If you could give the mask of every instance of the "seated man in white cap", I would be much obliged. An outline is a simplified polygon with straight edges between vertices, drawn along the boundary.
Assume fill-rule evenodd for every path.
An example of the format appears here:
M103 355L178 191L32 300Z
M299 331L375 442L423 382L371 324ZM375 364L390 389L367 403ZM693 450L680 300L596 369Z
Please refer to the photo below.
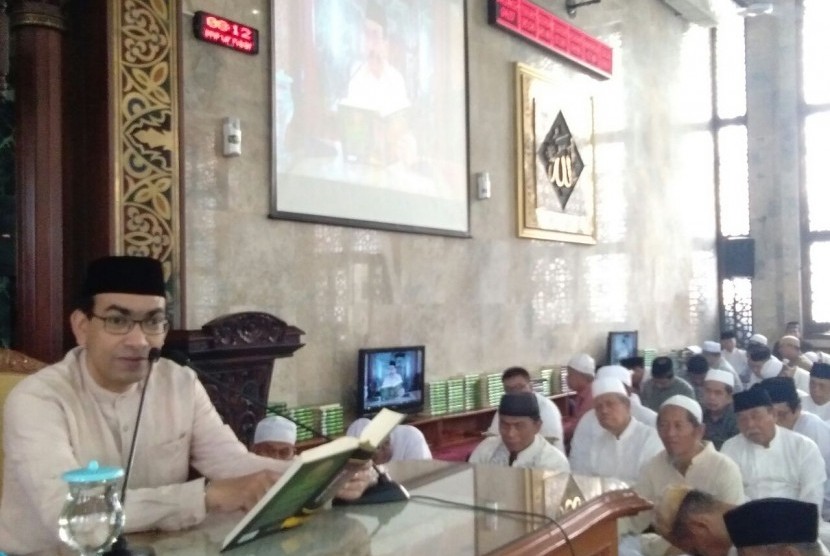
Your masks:
M562 416L557 406L547 397L541 394L533 392L531 378L529 372L521 367L510 367L502 373L502 382L505 393L515 393L524 392L533 393L539 406L542 423L540 434L564 454L565 452ZM494 416L487 433L494 436L499 434L499 416L498 411Z
M536 468L564 472L570 472L569 463L563 452L553 446L539 434L542 426L538 404L536 398L531 392L504 393L499 406L499 436L486 438L476 447L470 456L469 462L475 464L487 464L526 468Z
M665 449L646 463L642 470L635 489L641 496L658 504L663 493L668 486L675 484L685 484L708 493L722 501L737 505L745 500L740 471L736 464L729 458L718 452L710 442L703 440L704 428L702 421L703 411L698 402L682 395L676 395L663 402L658 417L658 433ZM671 545L658 535L646 534L641 537L641 546L644 554L662 556ZM653 511L646 511L629 520L634 532L643 532L653 522Z
M661 356L655 358L652 363L651 378L644 383L640 395L643 405L657 412L663 402L674 395L685 395L691 398L695 397L693 389L689 383L681 378L675 376L673 362L669 357Z
M251 449L255 454L281 460L290 460L294 458L296 438L296 424L282 416L271 415L264 418L257 424Z
M752 500L769 497L783 497L811 502L821 506L824 498L824 484L826 480L825 463L815 442L804 436L777 425L771 399L764 388L756 387L734 395L734 403L741 434L726 441L720 451L735 461L740 469L747 498Z
M725 441L740 433L737 423L737 419L733 406L733 395L734 375L728 372L717 369L707 371L704 382L703 421L705 428L704 439L712 442L716 449L720 450Z
M758 387L766 390L773 404L777 425L799 433L814 441L818 447L824 460L826 475L824 501L822 508L822 515L825 520L830 519L830 425L813 414L802 410L800 397L791 377L776 377L763 380Z
M810 371L809 394L805 396L802 394L802 403L803 409L815 414L825 421L830 420L830 364L822 363L814 363Z
M747 341L747 352L756 347L761 346L769 347L767 337L761 334L755 333L750 336Z
M615 378L604 378L593 381L592 392L595 413L602 430L597 435L589 430L575 434L572 442L571 467L575 473L617 478L632 484L639 478L641 466L663 448L655 429L638 421L631 416L631 403L624 385L621 381Z
M589 355L582 352L573 356L567 363L567 387L576 393L571 399L572 404L570 414L563 418L563 428L565 439L569 440L574 433L577 423L584 414L592 408L591 385L594 379L596 367L594 359Z
M818 538L818 510L815 504L783 498L767 498L748 502L724 513L723 519L731 541L737 550L738 556L827 556L828 552Z
M623 366L617 365L608 365L597 369L596 380L603 378L612 378L620 380L623 384L630 399L631 417L651 427L656 428L657 413L641 404L638 396L631 391L632 379L631 372ZM603 431L594 409L592 409L583 415L576 427L574 434L584 439L591 437L596 437ZM592 442L581 441L575 445L572 443L569 456L572 461L583 462L589 460Z
M385 441L381 444L373 455L373 461L377 464L385 464L391 461L432 460L432 455L423 433L417 428L411 425L402 424L395 427ZM371 421L367 418L359 418L350 425L346 432L347 436L359 437L363 430Z
M730 372L735 376L735 392L739 392L743 390L743 384L740 376L736 370L722 355L721 346L720 342L712 341L704 341L701 354L705 357L710 369L718 369Z

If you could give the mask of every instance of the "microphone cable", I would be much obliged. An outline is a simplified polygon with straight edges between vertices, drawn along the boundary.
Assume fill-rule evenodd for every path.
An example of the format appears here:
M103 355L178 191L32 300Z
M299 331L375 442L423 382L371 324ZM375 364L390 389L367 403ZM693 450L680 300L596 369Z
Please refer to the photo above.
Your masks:
M411 501L419 501L423 503L430 503L451 506L476 511L481 511L487 513L500 514L512 517L520 517L537 519L545 521L556 526L562 534L570 552L571 556L577 556L574 547L568 534L565 530L556 520L549 516L544 514L514 510L501 509L460 502L453 501L426 495L413 494L410 498Z

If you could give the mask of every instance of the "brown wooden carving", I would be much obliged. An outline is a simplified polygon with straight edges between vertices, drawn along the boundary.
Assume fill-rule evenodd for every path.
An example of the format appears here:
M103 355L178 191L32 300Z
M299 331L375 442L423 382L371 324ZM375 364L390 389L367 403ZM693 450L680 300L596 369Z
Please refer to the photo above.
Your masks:
M250 444L256 424L264 416L267 403L273 365L276 358L289 357L304 344L300 341L304 331L283 321L272 315L261 312L244 312L224 316L211 321L198 330L174 330L169 333L163 353L175 360L186 356L191 367L196 369L213 402L223 419L246 445Z

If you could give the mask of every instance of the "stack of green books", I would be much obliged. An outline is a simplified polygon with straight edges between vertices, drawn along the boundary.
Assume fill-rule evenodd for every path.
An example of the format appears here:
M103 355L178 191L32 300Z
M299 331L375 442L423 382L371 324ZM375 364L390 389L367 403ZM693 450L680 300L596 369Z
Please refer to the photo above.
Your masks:
M554 369L551 367L548 367L540 369L540 377L547 382L547 391L543 393L548 396L550 395L559 393L561 386L561 379L558 373L555 374L556 381L554 381Z
M432 381L426 384L426 394L425 411L431 415L441 415L447 413L448 409L448 392L446 380Z
M291 408L287 410L286 414L294 420L308 427L312 430L315 430L315 408L310 406L303 406L301 407ZM298 442L313 438L311 431L301 426L298 425L296 441Z
M656 356L656 349L647 348L639 351L639 355L644 358L644 368L650 369L653 361Z
M451 377L446 380L447 384L447 410L450 412L459 412L464 410L464 377Z
M464 376L464 410L468 411L478 408L480 403L480 387L481 377L477 374L469 374Z
M318 406L315 411L317 419L318 429L324 436L338 436L343 434L345 429L344 423L343 408L340 402Z
M281 415L286 413L288 406L286 402L278 401L267 404L267 408L266 415Z
M563 393L567 393L571 391L567 383L567 376L568 374L567 365L562 365L559 371L560 392Z
M501 398L505 392L501 378L501 373L493 373L482 376L480 389L481 393L481 401L482 407L496 407L500 404Z

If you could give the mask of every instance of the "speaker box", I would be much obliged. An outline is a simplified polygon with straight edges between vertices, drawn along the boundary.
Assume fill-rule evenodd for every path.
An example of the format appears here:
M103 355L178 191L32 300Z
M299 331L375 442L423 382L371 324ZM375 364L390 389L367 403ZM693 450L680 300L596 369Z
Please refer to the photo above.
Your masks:
M723 238L719 241L718 248L718 265L721 278L744 277L754 277L755 271L755 252L754 239L747 237L739 237L735 238Z

